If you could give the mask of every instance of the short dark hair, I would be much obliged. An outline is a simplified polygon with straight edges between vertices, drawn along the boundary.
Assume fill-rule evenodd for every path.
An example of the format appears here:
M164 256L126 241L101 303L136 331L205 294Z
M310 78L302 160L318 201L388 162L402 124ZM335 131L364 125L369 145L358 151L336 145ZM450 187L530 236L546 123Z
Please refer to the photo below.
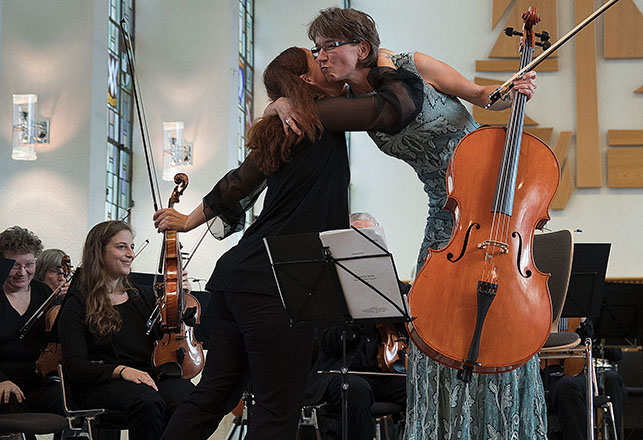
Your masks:
M368 42L371 48L370 52L363 62L366 67L375 67L377 63L377 55L380 43L380 40L374 19L369 15L356 9L331 7L320 11L318 15L308 26L308 36L313 42L317 37L334 38L339 38L349 40L355 40Z
M42 251L43 247L41 240L32 232L25 228L18 226L13 226L0 233L0 257L6 257L6 255L10 253L23 255L31 253L37 258Z

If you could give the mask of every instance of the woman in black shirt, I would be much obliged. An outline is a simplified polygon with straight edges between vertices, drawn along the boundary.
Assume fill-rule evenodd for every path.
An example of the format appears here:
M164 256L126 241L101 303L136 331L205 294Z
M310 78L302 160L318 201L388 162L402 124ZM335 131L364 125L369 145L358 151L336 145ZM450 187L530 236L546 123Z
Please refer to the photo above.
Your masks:
M345 228L349 227L347 187L350 179L344 131L375 129L394 132L416 116L420 108L421 85L405 72L386 68L374 69L369 77L376 91L372 96L355 99L320 99L325 95L338 93L337 87L326 83L310 51L290 47L270 63L264 74L264 83L270 98L289 97L294 101L303 135L285 134L278 117L268 117L255 122L249 133L247 145L252 151L242 165L222 178L190 215L183 215L172 209L162 209L154 215L155 225L159 230L174 229L188 231L207 221L211 232L220 238L243 228L243 212L267 182L267 190L261 214L246 231L238 244L220 258L206 287L212 294L217 319L209 343L210 350L201 381L194 392L179 406L162 437L167 440L179 438L206 439L216 428L221 418L235 407L249 380L254 397L247 439L294 439L311 359L312 338L309 331L290 327L286 312L281 302L263 241L265 237Z
M42 251L42 244L39 238L29 230L15 225L0 233L0 257L16 261L3 285L0 300L0 413L23 412L27 411L62 413L62 405L59 384L42 380L35 374L35 365L41 350L47 343L44 318L37 319L21 340L18 335L22 327L53 292L48 286L34 279L36 267L36 259Z
M127 223L120 221L107 221L94 226L89 232L84 245L81 268L77 270L60 313L58 331L63 353L63 364L66 375L72 385L73 396L82 408L105 408L109 412L100 421L128 427L131 440L158 440L165 424L174 408L194 388L190 381L179 378L159 378L152 369L151 357L158 334L146 335L146 322L152 311L153 306L146 297L131 286L127 279L134 256L132 230Z

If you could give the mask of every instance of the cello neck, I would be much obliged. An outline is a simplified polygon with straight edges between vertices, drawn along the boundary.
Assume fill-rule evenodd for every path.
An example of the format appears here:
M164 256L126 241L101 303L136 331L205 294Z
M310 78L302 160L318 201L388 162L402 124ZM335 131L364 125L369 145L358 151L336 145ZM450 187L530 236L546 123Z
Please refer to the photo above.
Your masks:
M516 92L514 95L509 119L507 127L501 165L496 185L492 212L497 213L504 214L508 216L512 215L518 166L520 154L525 111L525 107L527 99L526 95ZM523 29L523 40L520 50L520 70L528 65L532 60L534 51L533 30L525 26Z

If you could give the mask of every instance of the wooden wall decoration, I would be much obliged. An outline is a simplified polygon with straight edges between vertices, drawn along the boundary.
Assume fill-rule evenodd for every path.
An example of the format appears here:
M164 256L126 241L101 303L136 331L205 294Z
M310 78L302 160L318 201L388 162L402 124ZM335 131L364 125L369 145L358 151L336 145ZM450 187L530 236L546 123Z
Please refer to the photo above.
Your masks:
M598 120L596 61L595 28L593 24L588 26L576 35L574 41L575 61L576 99L576 186L580 188L585 187L602 187L601 159L599 146L598 129L599 125ZM594 11L594 0L574 0L574 20L577 25Z
M569 144L573 133L569 131L562 131L556 144L554 151L559 163L561 171L561 178L558 189L551 204L551 209L556 210L561 210L565 208L575 188L573 179L571 173L569 162L566 157Z
M642 86L636 90L635 91L634 93L643 93L643 86Z
M608 187L613 188L643 188L643 147L638 147L639 145L643 146L643 130L608 130L608 144L610 147L607 154L608 170ZM625 147L623 148L610 148L612 147Z
M641 34L643 27L643 15L633 0L621 0L611 8L605 15L604 20L603 45L605 58L612 59L622 59L643 58L643 38Z

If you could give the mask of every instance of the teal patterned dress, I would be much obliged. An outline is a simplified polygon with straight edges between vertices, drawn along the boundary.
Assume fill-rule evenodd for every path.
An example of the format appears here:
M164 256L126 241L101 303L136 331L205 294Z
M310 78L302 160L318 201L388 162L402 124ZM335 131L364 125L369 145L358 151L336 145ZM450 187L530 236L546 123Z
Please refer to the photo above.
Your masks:
M475 374L465 393L461 419L455 424L461 382L456 378L457 371L430 359L411 342L407 375L407 415L406 438L410 440L483 439L496 440L523 440L546 439L546 409L542 384L539 374L539 363L537 357L532 358L526 365L513 371L500 374ZM436 249L447 246L452 230L452 214L442 208L447 199L446 182L446 170L455 148L462 137L479 126L457 98L438 92L424 82L424 100L421 114L397 135L392 136L382 133L369 133L382 152L406 162L415 170L429 198L427 224L418 259L418 269L422 264L429 248ZM419 74L415 65L413 52L396 55L393 60L397 67Z

